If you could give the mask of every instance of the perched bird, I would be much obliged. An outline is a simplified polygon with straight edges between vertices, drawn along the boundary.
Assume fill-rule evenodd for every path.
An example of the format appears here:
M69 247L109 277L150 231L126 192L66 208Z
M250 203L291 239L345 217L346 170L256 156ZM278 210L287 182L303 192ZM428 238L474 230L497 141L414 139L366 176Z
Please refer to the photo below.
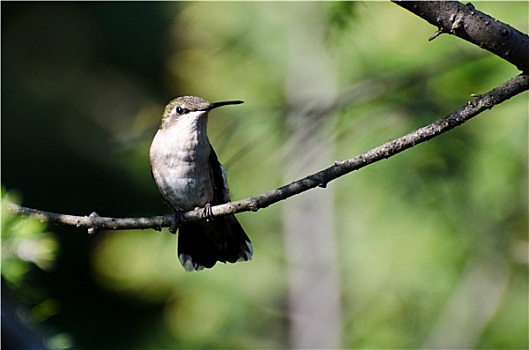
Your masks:
M150 147L150 163L153 177L164 199L175 211L175 223L179 222L178 217L180 213L204 207L205 219L173 226L169 229L173 234L179 228L178 243L178 258L187 272L213 267L217 261L232 263L251 260L254 251L250 240L234 215L211 217L211 206L229 202L230 196L224 168L220 163L207 137L208 114L212 109L223 106L243 103L243 101L229 101L210 103L201 98L192 96L183 96L173 100L166 106L160 126Z

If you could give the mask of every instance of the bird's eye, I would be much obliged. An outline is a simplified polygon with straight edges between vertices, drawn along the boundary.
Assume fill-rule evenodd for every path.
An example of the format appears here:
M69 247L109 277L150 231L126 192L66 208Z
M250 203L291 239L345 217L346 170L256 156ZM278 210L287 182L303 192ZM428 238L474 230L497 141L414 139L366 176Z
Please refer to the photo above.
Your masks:
M176 113L179 115L183 114L184 113L184 109L182 107L178 106L176 109Z

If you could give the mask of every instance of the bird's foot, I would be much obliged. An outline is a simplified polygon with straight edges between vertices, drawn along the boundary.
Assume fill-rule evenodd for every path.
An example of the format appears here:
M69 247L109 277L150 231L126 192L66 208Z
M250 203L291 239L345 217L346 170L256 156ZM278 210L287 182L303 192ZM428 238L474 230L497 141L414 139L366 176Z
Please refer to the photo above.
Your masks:
M203 215L205 218L207 222L211 221L215 218L213 216L211 203L207 203L204 207Z
M180 225L180 212L176 211L175 214L173 221L169 229L169 231L173 234L175 234Z

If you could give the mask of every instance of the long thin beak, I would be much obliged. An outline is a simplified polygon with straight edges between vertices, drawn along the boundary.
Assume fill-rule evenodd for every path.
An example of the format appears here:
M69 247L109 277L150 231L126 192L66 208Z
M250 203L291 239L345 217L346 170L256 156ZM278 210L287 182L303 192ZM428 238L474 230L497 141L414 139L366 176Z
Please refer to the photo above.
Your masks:
M207 110L211 110L215 108L227 105L231 105L240 104L244 103L244 101L238 100L234 100L232 101L226 101L210 103L207 109Z

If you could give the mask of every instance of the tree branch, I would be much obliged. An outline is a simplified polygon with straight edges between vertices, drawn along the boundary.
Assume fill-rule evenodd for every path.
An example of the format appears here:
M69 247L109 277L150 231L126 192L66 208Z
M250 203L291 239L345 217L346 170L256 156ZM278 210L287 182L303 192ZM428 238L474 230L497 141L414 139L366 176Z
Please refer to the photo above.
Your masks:
M409 1L391 0L396 4L412 12L438 28L438 31L429 39L431 40L443 33L449 33L472 43L496 55L513 64L524 73L529 73L529 36L506 24L501 22L478 10L470 3L464 5L457 1Z
M447 116L413 132L379 146L348 160L335 162L333 166L274 190L241 200L212 207L213 216L224 215L247 211L256 211L275 203L316 187L325 187L330 181L380 160L388 158L416 145L429 140L458 126L484 111L529 89L529 75L519 75L502 84L484 95L473 95L477 100L471 101ZM75 216L41 211L20 206L10 203L9 209L19 215L31 216L46 222L87 228L89 233L93 234L99 230L134 229L154 228L158 230L171 225L174 219L173 215L158 216L138 218L121 218L101 217L95 212L87 216ZM184 213L180 217L182 223L202 219L203 209L199 209Z

